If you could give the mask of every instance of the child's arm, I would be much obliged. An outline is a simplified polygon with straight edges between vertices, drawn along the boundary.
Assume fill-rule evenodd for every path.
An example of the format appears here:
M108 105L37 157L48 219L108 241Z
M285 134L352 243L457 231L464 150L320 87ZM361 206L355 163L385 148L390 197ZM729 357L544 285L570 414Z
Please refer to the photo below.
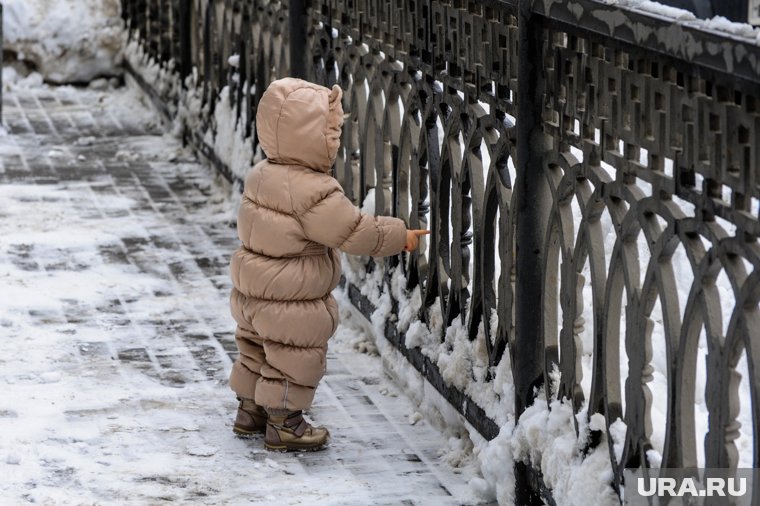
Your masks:
M299 217L305 234L308 239L325 245L332 248L337 248L349 254L362 255L370 255L376 257L395 255L406 249L408 242L407 230L403 221L397 218L385 216L374 216L362 213L348 200L340 189L334 189L314 205L302 213Z

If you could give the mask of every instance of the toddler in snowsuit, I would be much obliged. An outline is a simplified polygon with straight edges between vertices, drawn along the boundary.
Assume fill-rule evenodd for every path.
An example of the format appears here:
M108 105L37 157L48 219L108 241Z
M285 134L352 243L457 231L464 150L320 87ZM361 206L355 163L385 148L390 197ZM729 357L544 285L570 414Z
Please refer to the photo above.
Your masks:
M329 432L325 428L312 426L302 418L301 411L310 407L318 384L325 371L327 342L338 326L338 307L331 293L338 283L341 273L340 250L352 254L383 257L417 249L419 236L427 231L407 230L403 221L396 218L362 214L345 196L339 183L329 174L339 147L343 116L341 90L337 85L330 89L288 77L271 83L258 104L256 127L260 144L267 158L254 166L247 177L236 226L242 245L232 255L231 272L234 287L231 296L231 312L237 323L236 340L240 355L232 370L229 384L240 400L233 431L240 436L265 431L266 449L281 451L322 449L329 440Z

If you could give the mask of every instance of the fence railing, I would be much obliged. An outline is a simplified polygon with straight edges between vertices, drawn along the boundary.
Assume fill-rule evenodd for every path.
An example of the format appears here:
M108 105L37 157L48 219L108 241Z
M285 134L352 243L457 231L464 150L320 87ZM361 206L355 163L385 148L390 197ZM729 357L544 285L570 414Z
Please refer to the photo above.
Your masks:
M592 431L584 452L606 443L614 477L611 484L618 491L625 467L760 467L759 423L760 299L760 221L760 46L743 36L709 31L697 22L686 23L593 0L494 1L478 0L322 0L281 2L260 0L123 0L125 20L148 54L185 77L196 71L202 96L201 121L188 136L199 144L214 130L214 107L225 86L243 134L257 147L253 122L257 101L270 81L290 74L343 88L346 119L335 174L357 206L374 199L374 212L402 217L410 227L433 230L419 252L389 259L386 265L366 268L403 269L407 302L417 296L418 318L425 322L439 344L451 344L451 326L463 329L471 342L470 363L484 366L453 382L442 372L439 357L405 338L405 328L389 321L385 335L487 440L498 434L497 416L472 398L469 382L492 388L498 367L508 362L515 393L514 414L517 420L545 385L548 399L566 399L583 420L602 414L605 426ZM520 505L551 497L532 467L517 463L517 500ZM375 309L369 297L349 281L351 300L369 316Z
M3 81L2 77L3 59L4 54L3 43L4 38L3 31L3 5L0 1L0 126L2 126L2 121L3 99L2 101L3 93Z

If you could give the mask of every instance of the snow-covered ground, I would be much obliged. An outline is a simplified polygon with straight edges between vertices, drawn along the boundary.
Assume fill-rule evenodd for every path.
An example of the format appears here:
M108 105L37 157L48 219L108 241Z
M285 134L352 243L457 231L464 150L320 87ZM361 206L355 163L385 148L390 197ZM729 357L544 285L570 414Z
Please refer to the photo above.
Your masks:
M327 451L313 454L272 454L264 450L261 438L236 439L230 431L236 403L226 381L234 354L233 322L229 314L228 258L238 239L230 224L229 187L221 183L171 136L163 134L139 90L125 88L107 91L42 86L31 88L16 87L4 95L4 122L9 133L0 136L0 381L0 504L153 504L168 501L184 504L302 504L306 505L407 504L479 504L490 500L468 447L435 431L423 418L420 405L408 400L385 374L370 335L343 304L342 323L329 348L328 372L309 415L331 428L335 440Z
M3 49L20 61L25 62L39 73L46 81L54 83L88 82L97 77L120 75L122 34L121 0L3 0Z

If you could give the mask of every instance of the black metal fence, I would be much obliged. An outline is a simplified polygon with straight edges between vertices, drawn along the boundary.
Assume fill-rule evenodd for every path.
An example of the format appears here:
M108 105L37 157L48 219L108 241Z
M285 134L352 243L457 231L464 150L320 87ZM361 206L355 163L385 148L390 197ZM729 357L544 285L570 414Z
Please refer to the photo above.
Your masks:
M593 433L588 448L607 441L617 491L624 467L713 467L760 466L758 364L760 360L760 248L760 188L755 178L760 170L760 48L750 40L591 0L498 1L482 0L324 0L280 2L260 0L124 0L124 18L150 55L186 76L197 70L206 110L198 132L187 132L199 145L213 124L213 106L225 85L253 144L257 143L252 122L258 98L271 80L291 74L343 88L346 119L335 175L358 206L373 190L376 213L399 215L413 228L431 228L432 234L418 253L388 259L388 267L403 266L410 292L420 286L422 321L436 303L447 325L459 318L473 340L481 339L491 368L507 357L511 364L517 416L534 402L537 390L559 374L552 390L585 417L602 413L607 429L621 419L626 430L622 453L615 450L612 435ZM435 361L416 347L406 347L403 333L389 322L385 335L487 439L499 432L487 412L443 378ZM517 502L523 504L551 498L530 466L517 465ZM348 286L352 299L367 315L374 309L356 286ZM241 56L236 67L228 64L232 53Z
M4 4L0 3L0 126L2 126L2 115L3 103L2 99L3 95L3 83L2 74L4 50L3 47L3 5Z

